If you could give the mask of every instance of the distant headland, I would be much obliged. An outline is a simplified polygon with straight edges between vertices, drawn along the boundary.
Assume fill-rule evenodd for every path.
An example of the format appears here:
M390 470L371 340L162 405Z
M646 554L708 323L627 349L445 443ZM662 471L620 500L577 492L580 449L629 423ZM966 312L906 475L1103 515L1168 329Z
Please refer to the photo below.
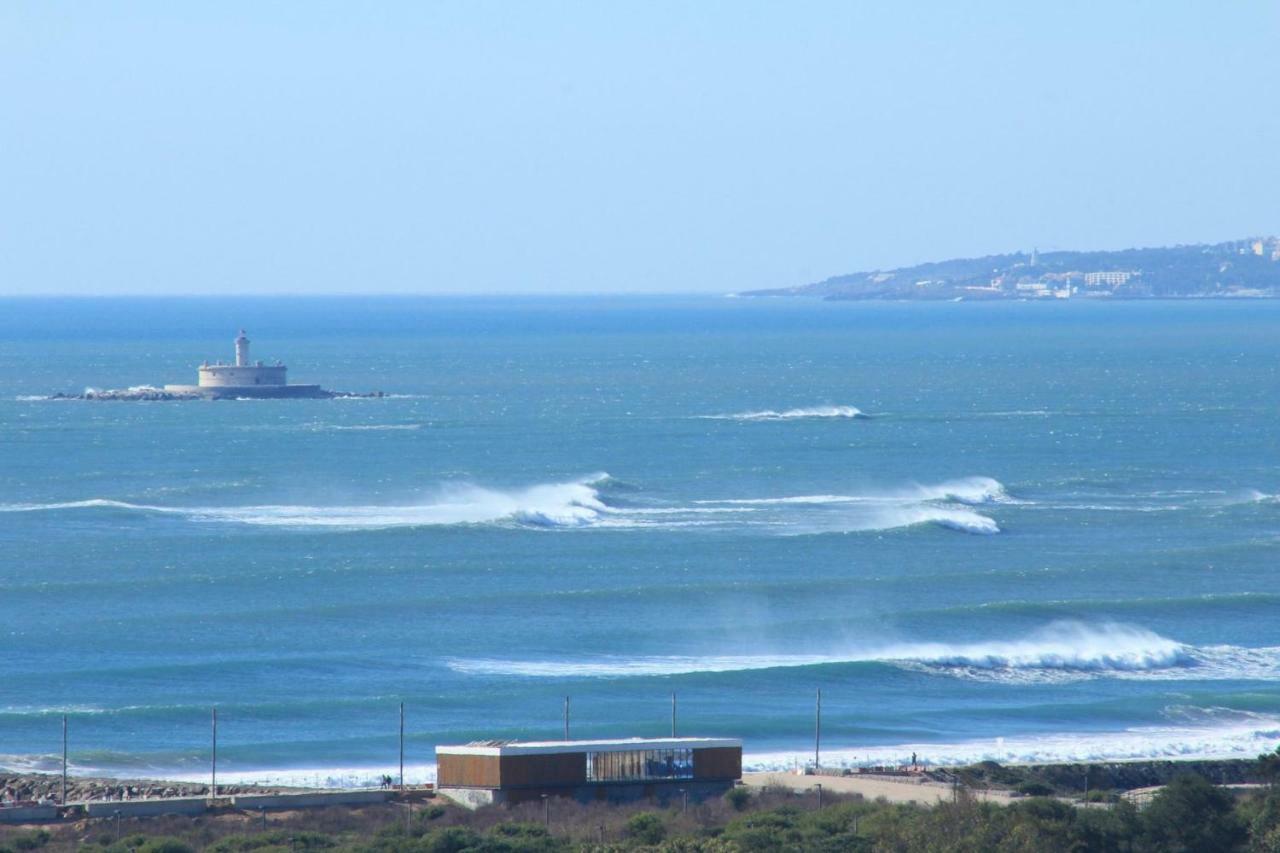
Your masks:
M850 273L795 287L743 292L741 296L797 296L836 300L882 299L905 300L1087 299L1216 298L1280 298L1280 238L1271 236L1211 244L1089 252L1061 251L1020 253L933 262L893 269Z
M329 391L318 385L290 385L287 381L287 367L279 361L269 364L249 360L250 341L242 328L235 340L235 363L205 362L198 367L198 380L196 385L167 384L162 388L148 385L112 390L89 389L79 394L55 394L47 399L115 400L153 401L158 400L280 399L323 399L359 397L383 397L383 392L355 393Z

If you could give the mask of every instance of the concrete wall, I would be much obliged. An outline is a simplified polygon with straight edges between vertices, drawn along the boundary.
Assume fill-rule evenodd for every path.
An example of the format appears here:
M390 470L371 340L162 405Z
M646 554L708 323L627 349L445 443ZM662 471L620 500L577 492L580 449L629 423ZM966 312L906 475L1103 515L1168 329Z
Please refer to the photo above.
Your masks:
M163 389L169 393L198 395L210 399L260 398L271 399L323 399L333 396L318 385L269 385L247 386L201 386L166 384Z
M232 803L236 808L252 810L262 808L270 810L277 809L320 807L347 805L363 805L387 802L391 797L392 792L388 790L362 790L360 791L330 791L284 794L267 794L237 795L232 798Z
M112 817L118 810L123 817L146 817L171 814L188 815L201 814L208 810L208 800L203 797L187 797L183 798L173 798L114 801L91 801L84 804L90 817Z
M467 808L474 809L504 801L501 792L494 789L482 788L467 788L437 787L437 794Z
M199 386L204 387L277 385L286 385L286 366L252 366L242 367L218 365L199 367Z
M438 787L437 793L469 809L493 804L514 804L540 801L544 794L550 797L567 798L583 803L598 802L622 803L652 800L662 803L681 802L684 790L692 803L722 794L734 786L731 781L714 781L679 780L659 782L605 783L558 787L538 787L509 789Z
M0 807L0 823L30 823L56 820L58 816L58 806L23 806L21 807Z

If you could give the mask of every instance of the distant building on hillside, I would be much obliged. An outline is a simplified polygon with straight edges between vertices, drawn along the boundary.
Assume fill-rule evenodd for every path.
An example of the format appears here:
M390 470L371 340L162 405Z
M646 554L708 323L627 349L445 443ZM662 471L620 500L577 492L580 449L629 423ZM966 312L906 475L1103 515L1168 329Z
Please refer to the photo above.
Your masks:
M1105 285L1114 287L1126 284L1137 273L1126 271L1106 271L1102 272L1090 272L1083 275L1087 287L1095 287Z

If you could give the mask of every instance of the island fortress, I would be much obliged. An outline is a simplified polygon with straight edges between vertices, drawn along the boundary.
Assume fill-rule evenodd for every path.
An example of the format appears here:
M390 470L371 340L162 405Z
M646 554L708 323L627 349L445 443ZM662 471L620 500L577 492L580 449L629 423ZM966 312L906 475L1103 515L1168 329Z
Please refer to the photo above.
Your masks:
M251 362L249 352L250 342L243 328L235 340L235 363L231 364L204 362L198 369L198 385L166 385L164 389L168 393L194 395L210 398L287 398L328 397L333 395L321 389L319 385L287 385L287 368L283 363L265 364L261 361Z

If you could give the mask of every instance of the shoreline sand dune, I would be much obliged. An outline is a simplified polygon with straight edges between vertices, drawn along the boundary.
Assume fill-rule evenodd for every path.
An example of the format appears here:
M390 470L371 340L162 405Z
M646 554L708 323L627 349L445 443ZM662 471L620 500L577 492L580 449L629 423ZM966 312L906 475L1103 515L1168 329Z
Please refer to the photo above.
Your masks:
M851 776L820 776L765 772L761 773L744 773L743 780L749 787L764 788L783 788L798 792L810 791L820 783L825 791L843 794L859 794L869 800L884 799L892 803L914 803L928 805L952 799L953 786L922 777L893 777L870 774ZM970 794L978 799L1004 804L1016 798L1009 790L969 790Z

